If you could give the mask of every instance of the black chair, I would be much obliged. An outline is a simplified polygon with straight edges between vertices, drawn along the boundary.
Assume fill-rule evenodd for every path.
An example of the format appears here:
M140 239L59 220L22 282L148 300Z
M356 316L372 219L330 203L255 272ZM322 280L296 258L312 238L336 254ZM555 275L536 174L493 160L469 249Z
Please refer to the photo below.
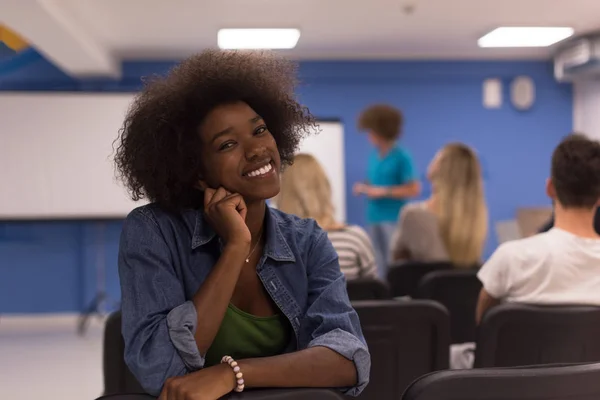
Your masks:
M259 390L250 390L239 393L233 393L224 397L224 399L235 400L308 400L343 400L344 396L338 391L322 389L263 389Z
M376 301L352 302L360 318L363 332L370 351L372 364L369 384L359 398L371 400L396 400L413 380L422 375L434 371L448 368L450 337L448 312L441 304L431 301L420 300L408 301Z
M266 389L264 390L248 390L242 393L232 393L223 397L223 399L234 400L304 400L308 399L315 400L343 400L344 396L339 392L331 390L321 389ZM141 394L112 394L114 395L103 396L95 400L156 400L153 396Z
M504 367L558 363L600 362L600 307L582 306L537 306L510 304L505 304L493 308L485 314L478 331L478 337L475 355L475 367Z
M144 394L145 392L137 380L133 375L125 363L124 358L124 341L121 332L121 312L117 311L109 316L106 322L104 336L103 362L104 382L104 395ZM137 400L137 398L133 397L126 400ZM138 397L141 400L145 397Z
M482 369L466 370L455 370L435 372L422 377L413 382L404 394L401 400L544 400L595 400L600 399L600 364L578 364L576 365L549 365L515 368Z
M429 273L422 278L417 289L416 298L433 300L442 304L448 309L450 316L451 337L452 343L457 343L474 342L476 339L476 333L475 314L478 297L482 286L477 276L477 270L473 269L465 270L455 270L446 270L436 271Z
M385 282L375 279L356 279L347 281L347 291L351 301L374 300L384 300L391 299L390 291L388 286Z
M105 395L98 398L95 400L155 400L157 399L153 396L146 394L113 394L109 395Z
M387 278L391 291L393 297L399 297L406 296L415 297L420 280L427 274L434 271L453 269L452 263L444 262L429 263L409 262L400 262L391 265L388 271Z

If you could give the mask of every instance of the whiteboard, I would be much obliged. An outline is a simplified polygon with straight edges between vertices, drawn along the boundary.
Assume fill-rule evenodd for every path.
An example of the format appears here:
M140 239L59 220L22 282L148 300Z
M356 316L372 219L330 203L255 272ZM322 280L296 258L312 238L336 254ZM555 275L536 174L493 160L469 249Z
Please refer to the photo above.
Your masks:
M112 143L116 139L133 94L39 94L11 93L0 95L0 105L2 126L0 136L0 186L2 190L0 197L0 218L5 219L115 218L125 217L136 205L116 179L112 162Z
M0 134L0 219L54 219L123 218L134 208L145 202L134 203L129 197L124 187L116 180L112 161L113 145L128 108L133 98L133 94L61 93L5 93L0 96L0 109L2 113L2 127ZM323 164L332 182L338 214L345 216L343 145L343 130L341 124L323 123L321 135L307 138L302 144L302 150L315 155Z

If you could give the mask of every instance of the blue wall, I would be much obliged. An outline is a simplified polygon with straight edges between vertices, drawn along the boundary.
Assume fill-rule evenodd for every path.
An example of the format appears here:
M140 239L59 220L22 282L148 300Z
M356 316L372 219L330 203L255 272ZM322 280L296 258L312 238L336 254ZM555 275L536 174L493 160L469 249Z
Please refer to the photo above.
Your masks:
M551 64L544 62L307 62L301 64L300 73L303 84L299 91L302 102L319 118L340 118L345 125L346 139L347 206L350 223L364 224L364 199L352 197L350 192L352 183L364 178L368 141L355 130L355 118L362 108L374 102L388 102L401 108L405 112L406 126L403 144L412 152L418 168L423 174L429 161L437 150L449 141L460 140L473 146L478 150L483 163L486 183L486 192L492 222L514 217L516 207L548 204L544 191L544 181L548 173L550 155L554 146L572 127L572 93L570 85L559 85L554 81ZM74 221L58 222L0 222L0 312L51 312L80 310L94 296L95 280L94 268L99 255L107 261L107 290L113 299L118 299L119 293L116 260L120 222ZM140 76L165 72L174 64L161 62L132 62L124 64L124 78L119 81L96 80L76 81L65 75L32 50L14 59L0 63L0 90L133 91L140 87ZM499 110L486 110L481 106L482 80L491 77L501 78L506 86L516 75L530 75L537 85L537 101L531 111L519 112L506 103ZM496 245L495 232L491 229L486 251L488 256Z

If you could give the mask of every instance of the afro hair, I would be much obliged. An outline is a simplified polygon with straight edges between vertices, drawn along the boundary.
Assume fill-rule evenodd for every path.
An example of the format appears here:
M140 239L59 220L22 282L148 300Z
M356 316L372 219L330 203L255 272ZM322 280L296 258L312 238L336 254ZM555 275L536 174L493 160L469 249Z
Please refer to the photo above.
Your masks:
M115 162L118 177L124 182L133 200L147 199L169 209L195 208L201 203L201 194L196 186L200 174L201 162L199 149L201 145L198 127L209 111L219 105L241 101L246 103L262 117L276 141L283 165L291 164L295 152L304 136L315 131L315 121L308 109L297 102L294 91L296 86L296 64L267 52L252 52L207 50L184 61L175 67L164 77L153 77L145 81L143 90L135 98L128 112L116 143Z

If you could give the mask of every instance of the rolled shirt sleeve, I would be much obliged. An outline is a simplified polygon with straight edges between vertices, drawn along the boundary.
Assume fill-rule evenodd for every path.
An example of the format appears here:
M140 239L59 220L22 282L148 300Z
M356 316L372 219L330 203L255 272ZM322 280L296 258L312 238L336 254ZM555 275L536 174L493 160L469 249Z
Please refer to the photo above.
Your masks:
M173 376L180 376L203 367L204 359L199 352L194 337L197 324L197 315L193 303L186 300L182 284L175 274L170 252L158 226L148 211L137 209L130 214L124 224L120 243L118 264L122 296L122 331L125 344L125 362L145 390L152 395L158 395L166 379Z
M315 239L308 255L308 263L310 267L308 273L308 300L309 304L305 317L304 323L308 323L311 336L308 341L308 348L320 346L329 348L349 360L353 361L357 372L357 384L353 387L344 389L345 394L353 396L359 395L369 382L369 377L371 361L367 345L363 336L358 315L351 305L347 294L345 277L341 273L337 254L326 235L319 227L315 233Z

